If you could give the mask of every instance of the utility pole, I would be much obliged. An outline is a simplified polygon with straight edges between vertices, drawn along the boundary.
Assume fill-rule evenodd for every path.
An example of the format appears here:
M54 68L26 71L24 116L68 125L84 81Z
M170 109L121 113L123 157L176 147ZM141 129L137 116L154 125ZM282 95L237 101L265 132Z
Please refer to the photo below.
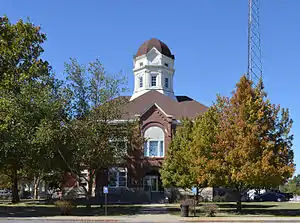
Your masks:
M248 62L247 77L251 80L252 80L254 85L256 86L259 82L262 77L262 70L261 49L260 30L260 26L259 5L259 0L248 0Z

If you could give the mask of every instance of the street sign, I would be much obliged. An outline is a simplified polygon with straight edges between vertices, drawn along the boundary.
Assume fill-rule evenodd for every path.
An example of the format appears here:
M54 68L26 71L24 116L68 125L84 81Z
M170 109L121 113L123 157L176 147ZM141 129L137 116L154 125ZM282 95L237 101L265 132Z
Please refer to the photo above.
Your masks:
M103 192L104 194L108 194L108 187L106 186L103 187Z
M197 193L197 188L196 187L192 187L192 192L195 196Z
M105 207L104 205L105 209L105 216L107 216L107 201L108 187L107 186L103 186L103 194L105 194Z

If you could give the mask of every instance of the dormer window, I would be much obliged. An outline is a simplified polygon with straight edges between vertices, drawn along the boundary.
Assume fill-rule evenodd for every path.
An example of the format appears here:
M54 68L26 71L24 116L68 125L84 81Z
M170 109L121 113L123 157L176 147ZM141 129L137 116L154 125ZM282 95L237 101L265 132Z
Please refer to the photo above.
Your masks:
M163 64L166 66L164 67L169 67L169 64L167 63Z
M169 88L169 79L167 78L165 78L164 84L165 88Z
M156 75L154 76L152 76L151 79L151 86L156 86Z
M139 87L142 88L143 86L143 77L139 77Z

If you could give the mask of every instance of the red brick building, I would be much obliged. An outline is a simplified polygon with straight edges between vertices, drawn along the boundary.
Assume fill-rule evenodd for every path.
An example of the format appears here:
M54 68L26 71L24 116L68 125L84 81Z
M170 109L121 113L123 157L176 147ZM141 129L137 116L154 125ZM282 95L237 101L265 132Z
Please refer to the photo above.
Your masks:
M161 183L159 171L172 138L173 130L180 124L180 120L184 117L193 119L196 116L206 111L207 107L187 96L176 96L174 93L173 83L174 73L174 62L175 58L166 44L157 39L153 38L142 44L138 50L134 58L134 68L133 70L135 78L134 91L127 104L124 109L124 115L123 120L139 119L141 131L146 141L144 147L134 154L130 155L125 168L114 168L109 171L105 177L101 177L101 180L97 181L99 185L108 185L116 190L122 188L140 188L146 191L149 190L153 193L164 191Z
M173 132L177 125L180 125L180 120L185 117L193 119L198 115L206 111L207 107L187 96L178 96L174 94L173 82L175 70L174 65L175 58L166 44L154 38L147 41L140 46L133 60L134 64L134 91L131 97L127 97L128 102L124 108L124 115L120 121L139 120L141 132L146 140L144 147L132 154L128 154L128 158L125 166L112 168L98 175L96 182L96 189L101 195L102 187L108 185L111 194L115 194L117 201L129 199L138 192L142 195L144 191L150 194L151 200L160 199L163 195L164 189L162 186L159 171L171 141ZM125 196L126 192L132 195ZM117 193L122 196L117 197Z

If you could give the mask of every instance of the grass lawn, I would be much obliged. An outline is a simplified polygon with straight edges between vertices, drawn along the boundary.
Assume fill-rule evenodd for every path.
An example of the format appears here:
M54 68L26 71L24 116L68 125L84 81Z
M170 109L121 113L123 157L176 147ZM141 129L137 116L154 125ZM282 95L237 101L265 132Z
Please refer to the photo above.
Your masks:
M242 211L239 215L236 211L236 203L232 202L225 202L223 203L215 203L218 207L217 216L278 216L300 216L300 203L284 202L244 202L242 205ZM0 217L31 217L54 216L60 215L60 210L52 204L19 203L20 204L0 204ZM150 210L166 210L171 214L180 215L180 211L179 204L168 204L166 205L108 205L108 215L112 216L115 215L133 215L141 213L141 210L145 209ZM104 215L104 208L99 205L93 205L88 210L83 204L76 207L70 214L74 216L100 216ZM196 216L205 216L203 209L203 205L210 203L200 203L196 210Z
M42 217L57 216L61 215L59 208L55 207L55 205L33 204L20 203L18 204L0 204L0 217ZM113 216L127 215L131 215L138 214L141 207L140 205L108 205L107 207L108 215ZM101 216L105 215L105 208L98 205L92 205L91 208L87 208L83 205L79 205L71 211L70 215L75 216Z
M242 212L237 214L236 209L236 203L232 202L223 202L221 203L217 202L215 203L218 207L217 216L300 216L300 203L284 202L246 202L242 203ZM180 215L180 211L179 204L175 205L170 204L166 207L171 214ZM207 204L209 203L200 203L196 208L196 216L205 216L205 213L203 211L203 205Z

